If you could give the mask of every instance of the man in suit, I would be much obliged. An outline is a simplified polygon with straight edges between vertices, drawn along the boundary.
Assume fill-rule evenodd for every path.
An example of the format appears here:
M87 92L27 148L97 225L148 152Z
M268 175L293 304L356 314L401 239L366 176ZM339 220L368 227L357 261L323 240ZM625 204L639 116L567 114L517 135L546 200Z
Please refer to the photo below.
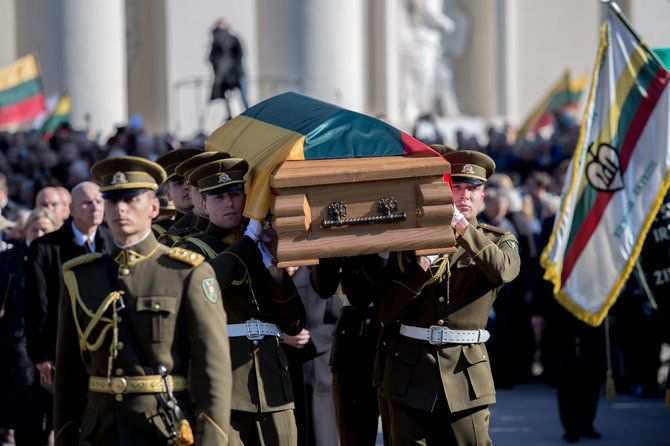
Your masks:
M7 178L4 173L0 172L0 215L9 221L14 221L18 216L19 211L24 208L23 207L9 198L9 191L8 187Z
M103 220L104 208L99 186L92 182L87 181L78 184L72 189L71 217L58 230L37 239L30 245L26 285L26 290L29 310L27 314L27 344L29 356L38 369L43 380L48 383L53 382L52 369L55 353L58 302L62 283L62 265L70 259L89 252L109 252L112 244L112 235L108 228L100 226Z
M382 384L382 394L389 402L392 443L424 445L481 445L492 444L488 433L489 415L488 405L495 402L495 390L487 351L484 343L490 335L485 329L491 307L501 287L515 278L520 270L518 243L512 234L494 227L478 223L476 218L486 194L484 184L495 169L495 164L488 156L474 151L464 150L444 154L451 165L454 201L452 225L456 234L457 251L431 259L404 252L409 259L385 284L383 298L379 299L378 315L384 324L400 323L399 333L390 340Z
M231 398L231 366L225 314L213 270L200 255L183 249L165 247L157 242L150 228L152 220L158 213L159 203L154 191L165 177L165 171L156 163L138 157L114 157L95 163L91 169L92 176L102 183L106 220L113 234L113 246L110 254L91 253L72 260L63 266L65 287L60 302L54 393L55 441L57 446L79 444L112 445L189 445L196 441L199 446L227 445Z

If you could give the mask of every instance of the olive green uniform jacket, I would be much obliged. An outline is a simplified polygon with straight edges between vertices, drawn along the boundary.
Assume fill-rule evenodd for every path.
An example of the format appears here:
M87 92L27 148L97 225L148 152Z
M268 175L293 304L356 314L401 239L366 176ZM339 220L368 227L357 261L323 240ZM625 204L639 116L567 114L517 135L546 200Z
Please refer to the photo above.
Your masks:
M242 236L238 231L232 231L225 229L219 227L210 221L206 227L205 231L192 234L177 242L173 246L187 249L201 254L207 259L212 259L222 252Z
M257 320L278 325L283 332L290 335L296 335L301 331L305 320L305 309L290 276L285 272L281 285L274 282L263 262L261 254L255 242L247 236L243 236L218 256L208 261L213 267L222 292L222 299L228 319L228 324L244 323L248 320ZM233 410L258 413L278 411L294 408L291 381L287 359L281 347L279 337L267 336L259 340L251 340L244 336L230 337L231 356L233 373Z
M80 353L80 337L76 324L85 332L91 317L115 288L115 274L125 307L120 313L118 336L123 345L112 365L111 377L146 375L122 324L131 324L136 341L153 371L163 364L170 375L190 377L189 390L176 393L180 407L190 421L197 445L227 445L231 404L232 374L225 314L212 268L198 254L162 246L151 233L145 240L126 249L113 248L112 257L90 254L74 259L64 266L66 282L59 304L59 314L54 391L54 425L57 445L121 445L174 444L168 437L165 412L153 394L124 394L119 402L115 395L88 391L89 376L107 377L110 348L114 331L104 318L96 325L86 340L91 346L101 339L100 348L91 347ZM108 322L113 316L113 303L102 313Z
M520 264L517 241L511 233L471 221L464 235L457 238L457 252L438 258L426 273L416 261L407 263L398 274L393 274L378 305L379 317L384 324L400 323L417 327L427 328L434 324L458 330L485 329L491 307L502 285L514 279L519 274ZM382 384L382 395L389 400L409 407L426 411L432 411L440 392L444 392L450 411L454 412L495 403L495 390L485 343L432 345L427 341L419 340L397 334L390 342Z
M174 222L167 231L158 237L158 241L161 243L171 247L177 242L190 235L201 232L205 230L209 222L207 218L195 214L194 209L185 214L177 215Z

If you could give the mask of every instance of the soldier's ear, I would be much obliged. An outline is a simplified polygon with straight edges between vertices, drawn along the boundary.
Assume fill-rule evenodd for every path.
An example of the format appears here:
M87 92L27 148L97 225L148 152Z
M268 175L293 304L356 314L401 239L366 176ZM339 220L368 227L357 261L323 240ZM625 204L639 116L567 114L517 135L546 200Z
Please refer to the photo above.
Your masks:
M150 199L150 216L152 220L158 217L160 210L160 202L158 198L154 194Z

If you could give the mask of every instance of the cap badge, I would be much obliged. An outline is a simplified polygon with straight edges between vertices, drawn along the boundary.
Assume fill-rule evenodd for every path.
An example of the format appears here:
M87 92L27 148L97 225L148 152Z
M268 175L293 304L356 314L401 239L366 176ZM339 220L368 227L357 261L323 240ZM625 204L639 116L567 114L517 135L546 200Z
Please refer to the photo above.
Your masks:
M474 174L474 167L470 164L465 164L462 168L461 172L463 173L470 174Z
M111 183L113 185L126 183L128 182L126 177L124 173L119 171L118 171L113 175Z
M231 180L231 178L227 173L223 173L221 174L220 174L218 183L225 183Z

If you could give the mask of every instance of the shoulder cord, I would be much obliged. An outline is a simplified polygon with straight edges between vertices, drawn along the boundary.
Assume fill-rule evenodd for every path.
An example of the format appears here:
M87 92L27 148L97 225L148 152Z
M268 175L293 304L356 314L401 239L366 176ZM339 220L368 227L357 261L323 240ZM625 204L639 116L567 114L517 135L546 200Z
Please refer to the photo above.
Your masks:
M203 241L197 238L193 237L190 237L185 240L194 244L204 251L202 252L210 259L212 259L217 256L217 253L207 244Z

